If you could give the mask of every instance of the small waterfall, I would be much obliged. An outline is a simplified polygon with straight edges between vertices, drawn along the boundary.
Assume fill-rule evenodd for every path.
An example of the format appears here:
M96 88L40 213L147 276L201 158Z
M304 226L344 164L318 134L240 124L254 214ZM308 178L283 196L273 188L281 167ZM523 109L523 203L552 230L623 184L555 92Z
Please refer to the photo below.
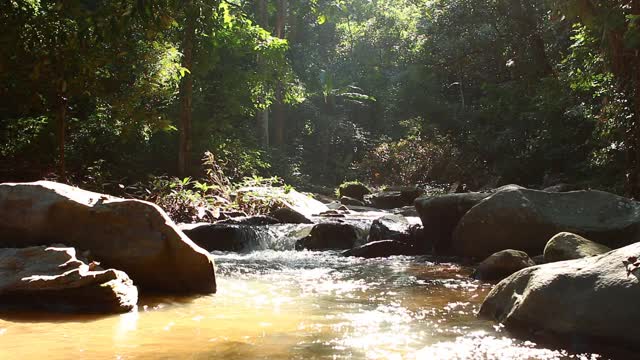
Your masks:
M313 227L313 224L276 224L278 225L257 226L253 228L256 234L258 246L251 250L270 250L281 251L294 250L296 241L308 235Z

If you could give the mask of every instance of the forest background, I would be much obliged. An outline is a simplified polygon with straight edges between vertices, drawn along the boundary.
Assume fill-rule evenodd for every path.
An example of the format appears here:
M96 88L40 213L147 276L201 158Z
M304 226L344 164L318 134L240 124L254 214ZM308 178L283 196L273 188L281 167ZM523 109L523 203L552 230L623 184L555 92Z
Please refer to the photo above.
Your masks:
M512 183L535 187L565 182L600 188L637 197L640 193L640 1L429 0L111 0L11 0L0 3L0 182L53 178L108 192L137 183L178 176L184 184L201 177L231 183L276 176L301 189L332 188L345 181L356 180L375 186L463 183L470 191Z

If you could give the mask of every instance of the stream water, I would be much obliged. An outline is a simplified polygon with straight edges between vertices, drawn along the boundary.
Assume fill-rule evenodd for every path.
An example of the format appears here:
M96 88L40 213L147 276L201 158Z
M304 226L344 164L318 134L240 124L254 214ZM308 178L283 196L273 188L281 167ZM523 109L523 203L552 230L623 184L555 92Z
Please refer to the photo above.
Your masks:
M281 235L273 240L269 249L245 254L215 253L219 289L216 295L187 298L142 298L137 312L104 317L31 313L0 314L0 359L196 359L569 359L601 359L598 355L571 355L563 350L551 349L515 339L491 322L477 319L475 314L490 286L469 279L471 269L442 259L426 257L397 257L368 260L344 257L332 252L298 252L287 249L293 244ZM286 228L289 233L302 228Z

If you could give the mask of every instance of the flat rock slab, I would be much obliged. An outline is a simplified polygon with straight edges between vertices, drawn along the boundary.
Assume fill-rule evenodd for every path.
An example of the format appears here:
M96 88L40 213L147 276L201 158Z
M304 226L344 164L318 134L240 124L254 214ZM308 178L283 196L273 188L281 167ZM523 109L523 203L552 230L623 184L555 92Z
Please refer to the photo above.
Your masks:
M187 236L183 234L159 207L149 202L116 198L53 182L42 181L33 183L12 183L0 184L0 247L24 247L62 243L83 250L89 250L92 256L105 265L125 271L142 290L179 293L213 293L216 289L213 258L203 249L194 244Z
M88 264L77 258L75 249L66 247L51 247L40 246L19 249L11 248L0 249L0 306L6 306L24 308L38 308L76 312L117 313L126 312L135 308L138 298L138 291L125 272L113 269L105 270L92 263Z

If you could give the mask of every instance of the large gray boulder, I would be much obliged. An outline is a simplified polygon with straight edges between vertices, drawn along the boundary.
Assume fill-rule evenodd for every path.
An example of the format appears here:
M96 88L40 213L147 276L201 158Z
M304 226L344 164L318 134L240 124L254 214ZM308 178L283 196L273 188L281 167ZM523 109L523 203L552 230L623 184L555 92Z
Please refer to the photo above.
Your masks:
M0 307L38 308L57 311L112 313L126 312L135 308L138 298L137 289L125 272L111 269L105 270L94 263L88 263L77 258L75 249L60 245L56 247L47 247L43 246L23 248L0 248Z
M522 269L537 265L525 252L508 249L493 254L480 263L473 275L474 278L479 280L492 281L501 280Z
M637 347L640 342L640 332L636 330L640 320L640 311L637 311L637 303L640 298L640 283L638 270L632 271L629 275L623 262L640 254L640 242L599 256L540 265L524 269L503 280L490 292L482 305L479 313L481 317L493 319L503 324L508 328L524 328L545 331L549 333L565 335L575 338L580 336L597 339L599 343L606 341Z
M83 250L89 250L92 256L105 265L125 271L141 290L187 293L215 293L216 287L213 259L206 251L196 245L178 229L165 213L156 205L142 201L116 198L53 182L41 181L33 183L12 183L0 184L0 247L11 247L22 248L31 246L61 243Z
M604 245L593 242L573 233L563 232L552 237L546 245L544 251L544 261L547 263L567 260L571 260L594 256L600 255L611 251L611 249Z
M460 194L453 194L431 197L424 197L416 199L414 203L423 225L426 237L431 241L435 254L448 254L452 253L451 244L454 230L462 217L473 207L489 196L491 194L479 193L464 193Z
M552 193L521 188L508 188L495 193L472 208L462 217L455 230L452 243L454 253L458 255L484 258L500 250L511 249L524 251L531 255L541 254L547 242L551 237L560 232L572 232L613 248L621 247L639 240L640 218L640 207L637 202L602 191L581 191L561 193Z

